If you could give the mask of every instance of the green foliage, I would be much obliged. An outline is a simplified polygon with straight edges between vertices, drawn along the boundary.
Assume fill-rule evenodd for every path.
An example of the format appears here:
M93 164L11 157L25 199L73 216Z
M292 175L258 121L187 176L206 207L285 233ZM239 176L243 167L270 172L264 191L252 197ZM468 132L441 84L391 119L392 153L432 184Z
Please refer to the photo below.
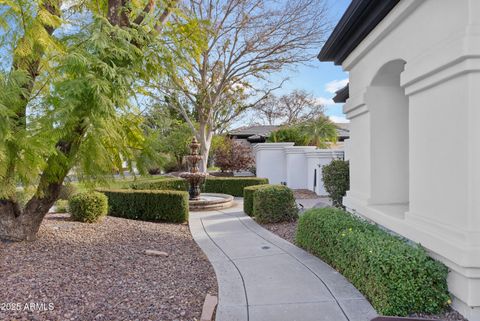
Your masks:
M445 309L450 301L446 281L448 270L444 265L428 256L424 249L417 245L411 245L404 240L390 234L376 226L361 220L342 210L331 208L309 210L301 216L298 224L296 239L297 244L321 258L349 279L367 298L379 313L385 315L406 316L412 313L422 313L433 314L438 313Z
M100 190L108 197L109 207L109 215L119 217L130 219L160 222L182 223L188 220L189 209L188 198L188 193L180 191L137 190Z
M183 120L178 118L178 115L172 113L172 109L164 105L154 105L145 118L143 126L146 139L153 152L141 153L138 161L144 163L143 167L147 168L150 172L155 169L159 170L162 169L167 171L176 170L182 167L183 157L189 153L189 147L192 137L192 131L188 124Z
M56 201L55 206L55 211L58 213L67 213L69 209L68 206L68 200L64 200L60 199Z
M77 193L78 193L78 190L76 186L72 184L68 183L61 186L60 193L58 199L61 200L66 200L68 201L71 197Z
M258 188L253 195L253 215L259 223L274 223L286 221L295 221L298 217L298 210L292 190L285 186L281 185L271 185Z
M268 138L268 142L293 142L297 146L316 146L320 148L324 148L328 147L328 143L336 142L337 138L337 130L335 124L326 117L322 115L313 119L304 121L300 123L281 128L271 133L270 137Z
M237 197L243 197L244 193L244 188L251 186L263 184L268 184L268 179L264 178L250 177L208 177L205 182L202 191L209 193L222 193L231 195Z
M162 177L160 178L155 178L150 181L134 182L130 184L130 188L137 190L165 190L186 191L188 188L188 183L186 180L179 178Z
M78 221L83 222L92 223L97 221L107 214L108 208L108 201L105 195L97 192L85 192L74 195L70 199L68 205L71 215L72 219Z
M292 126L288 127L284 127L272 132L266 141L271 142L293 142L297 146L304 146L308 145L308 138L305 134L301 132L300 128L297 126Z
M238 197L242 197L244 188L250 186L268 183L268 179L252 177L208 177L202 187L201 185L202 192L211 193L223 193ZM151 181L145 181L138 183L130 183L130 188L137 190L167 190L188 191L188 183L186 180L179 178L169 178L163 177L154 179Z
M330 164L323 166L322 171L322 175L323 181L325 188L329 195L332 201L334 206L338 207L342 207L342 200L348 190L350 185L349 172L349 162L342 160L333 160Z
M243 208L245 213L250 216L253 216L253 204L254 194L258 189L271 185L265 184L261 184L263 185L257 185L245 187L243 191Z

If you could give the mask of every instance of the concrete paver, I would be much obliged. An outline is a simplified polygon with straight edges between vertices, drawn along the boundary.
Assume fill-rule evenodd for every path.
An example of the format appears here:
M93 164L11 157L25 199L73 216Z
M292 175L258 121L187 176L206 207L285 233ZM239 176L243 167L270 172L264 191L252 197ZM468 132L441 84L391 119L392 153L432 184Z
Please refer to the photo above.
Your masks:
M191 212L189 223L193 237L208 257L216 272L219 288L219 302L216 315L216 321L343 321L368 321L377 315L367 300L340 274L318 258L266 230L243 213L241 200L237 199L234 207L218 211L198 212Z

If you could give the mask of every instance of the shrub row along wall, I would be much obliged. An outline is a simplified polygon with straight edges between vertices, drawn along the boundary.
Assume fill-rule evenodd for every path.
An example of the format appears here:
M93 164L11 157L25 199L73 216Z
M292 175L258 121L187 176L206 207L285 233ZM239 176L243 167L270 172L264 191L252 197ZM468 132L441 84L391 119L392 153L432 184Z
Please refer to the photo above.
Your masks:
M450 303L446 281L448 270L443 264L430 258L421 246L412 246L404 240L390 234L376 226L361 220L344 211L338 209L329 208L309 210L300 218L297 229L296 241L298 245L318 256L335 268L352 282L368 299L379 313L386 315L406 316L412 313L439 313Z
M202 187L202 192L211 193L223 193L238 197L243 197L243 191L245 187L263 184L268 184L268 179L252 177L208 177ZM167 179L162 179L144 182L134 183L130 185L131 188L137 190L171 190L186 191L188 188L188 183L186 180L178 178L169 178Z
M99 190L108 197L109 211L109 215L119 217L130 219L135 219L149 221L159 221L177 223L181 223L187 221L189 212L188 193L183 191L137 190Z

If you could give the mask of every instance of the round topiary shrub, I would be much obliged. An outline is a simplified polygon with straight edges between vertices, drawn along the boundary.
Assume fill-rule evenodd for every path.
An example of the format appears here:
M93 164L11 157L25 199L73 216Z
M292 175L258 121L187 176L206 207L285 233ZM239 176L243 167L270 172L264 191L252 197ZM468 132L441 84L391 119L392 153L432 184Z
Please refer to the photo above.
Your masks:
M333 160L330 164L323 166L322 170L322 174L324 186L332 201L334 207L343 207L342 200L346 193L349 188L349 162L342 160Z
M259 223L274 223L288 221L295 221L298 217L298 210L292 190L285 186L281 185L270 185L257 189L253 195L253 214Z
M69 208L71 215L72 219L77 221L91 223L95 222L107 214L108 210L108 201L107 197L103 194L98 192L87 192L74 195L69 201Z

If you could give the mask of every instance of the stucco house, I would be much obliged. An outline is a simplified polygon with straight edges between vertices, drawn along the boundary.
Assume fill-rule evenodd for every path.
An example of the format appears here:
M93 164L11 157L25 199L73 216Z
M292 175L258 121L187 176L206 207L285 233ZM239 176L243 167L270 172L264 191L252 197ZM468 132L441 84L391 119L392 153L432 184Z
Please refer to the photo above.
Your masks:
M349 73L350 85L337 94L338 101L345 101L344 110L350 122L350 138L346 143L346 155L351 165L351 186L343 202L349 210L423 245L433 256L447 265L451 270L448 280L454 307L471 321L480 321L480 0L353 0L319 54L320 61L333 61Z

